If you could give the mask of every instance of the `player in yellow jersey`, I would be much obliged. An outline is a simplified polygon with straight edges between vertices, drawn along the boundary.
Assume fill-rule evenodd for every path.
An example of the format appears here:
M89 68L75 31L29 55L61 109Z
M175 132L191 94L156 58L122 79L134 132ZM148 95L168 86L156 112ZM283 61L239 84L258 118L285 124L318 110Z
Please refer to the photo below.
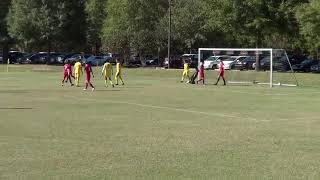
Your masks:
M187 60L184 60L184 68L182 76L181 83L183 83L185 78L187 77L188 79L187 83L188 83L190 79L189 72L189 64Z
M119 59L117 59L116 62L117 62L116 65L116 76L115 74L116 85L118 85L118 80L120 79L122 83L123 86L124 84L124 82L121 76L121 64Z
M107 83L108 81L109 78L110 83L112 86L113 88L114 86L114 85L111 79L111 77L113 74L113 69L111 63L110 64L107 60L103 66L102 72L102 76L104 76L105 80L105 86L108 87Z
M79 87L80 81L80 75L83 74L82 65L80 61L81 61L81 58L79 58L77 62L76 62L74 66L75 76L75 83L77 87Z

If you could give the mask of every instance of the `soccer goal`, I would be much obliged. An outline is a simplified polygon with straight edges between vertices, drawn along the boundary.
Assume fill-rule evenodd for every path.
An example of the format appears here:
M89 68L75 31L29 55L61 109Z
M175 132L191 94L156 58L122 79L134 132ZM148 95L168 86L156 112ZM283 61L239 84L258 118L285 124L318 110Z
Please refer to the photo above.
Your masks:
M219 68L219 62L223 61L225 72L226 77L228 84L249 85L267 85L271 87L278 86L286 86L293 87L298 86L298 82L293 70L292 65L285 50L284 49L258 48L198 48L198 55L199 65L202 60L204 64L205 69L210 70L214 70Z

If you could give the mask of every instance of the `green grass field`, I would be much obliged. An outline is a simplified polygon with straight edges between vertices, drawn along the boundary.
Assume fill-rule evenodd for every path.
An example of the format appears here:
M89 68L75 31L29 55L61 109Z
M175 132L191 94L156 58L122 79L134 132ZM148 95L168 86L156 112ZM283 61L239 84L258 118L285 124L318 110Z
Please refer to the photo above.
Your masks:
M60 86L61 72L62 67L38 66L11 66L8 74L5 66L0 66L0 179L26 179L30 180L63 179L87 180L116 179L176 179L254 179L320 179L320 74L297 74L299 80L303 86L292 88L278 88L270 89L265 86L198 86L179 83L181 71L144 69L125 69L123 74L127 85L114 88L105 88L97 69L94 83L98 89L94 92L83 92L81 88ZM211 84L215 79L214 73L210 71L208 80Z

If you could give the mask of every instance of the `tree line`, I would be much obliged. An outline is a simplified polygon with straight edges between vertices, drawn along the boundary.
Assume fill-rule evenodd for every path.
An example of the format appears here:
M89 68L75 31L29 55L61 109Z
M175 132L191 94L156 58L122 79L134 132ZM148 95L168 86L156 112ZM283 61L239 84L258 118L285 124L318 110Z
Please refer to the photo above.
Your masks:
M151 1L147 0L49 0L0 0L0 45L4 55L12 48L28 51L91 52L106 51L126 55L135 54L143 56L160 54L162 57L166 57L168 34L168 20L170 15L172 20L171 47L172 54L177 54L196 51L200 47L238 47L247 48L255 47L282 48L294 53L318 56L320 45L320 0L155 0ZM169 6L172 10L169 15Z

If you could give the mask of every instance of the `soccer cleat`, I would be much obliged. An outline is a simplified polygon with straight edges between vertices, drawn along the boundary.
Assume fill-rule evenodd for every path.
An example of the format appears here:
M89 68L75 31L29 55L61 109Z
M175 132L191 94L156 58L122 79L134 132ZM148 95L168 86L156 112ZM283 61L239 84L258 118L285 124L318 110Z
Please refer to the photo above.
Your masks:
M95 88L92 88L92 92L95 91Z
M74 84L71 84L71 86L74 86Z
M86 91L88 89L83 89L83 91Z
M114 85L118 86L118 84L116 84Z
M113 83L112 85L113 89L115 86Z
M122 86L126 84L122 83Z

